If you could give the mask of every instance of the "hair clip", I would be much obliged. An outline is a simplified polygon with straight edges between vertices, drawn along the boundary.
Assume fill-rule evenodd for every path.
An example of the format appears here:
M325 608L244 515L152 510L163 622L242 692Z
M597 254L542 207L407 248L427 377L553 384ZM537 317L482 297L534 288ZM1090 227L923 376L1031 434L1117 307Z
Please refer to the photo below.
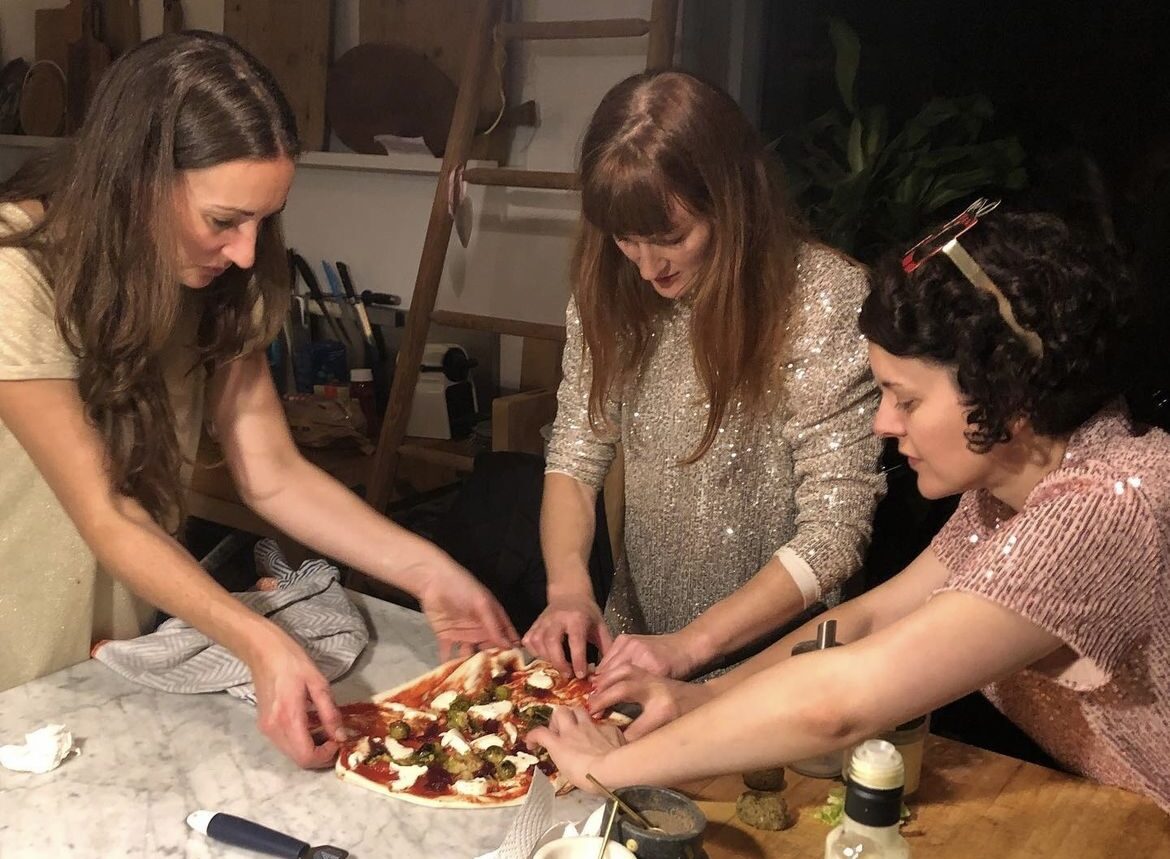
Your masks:
M1036 332L1026 328L1019 323L1008 299L958 241L959 237L976 225L980 219L1000 205L1000 200L991 201L980 197L955 218L911 248L903 257L901 264L904 272L908 274L913 272L929 259L940 252L945 254L972 285L995 298L1000 317L1036 358L1042 358L1044 353L1043 342Z

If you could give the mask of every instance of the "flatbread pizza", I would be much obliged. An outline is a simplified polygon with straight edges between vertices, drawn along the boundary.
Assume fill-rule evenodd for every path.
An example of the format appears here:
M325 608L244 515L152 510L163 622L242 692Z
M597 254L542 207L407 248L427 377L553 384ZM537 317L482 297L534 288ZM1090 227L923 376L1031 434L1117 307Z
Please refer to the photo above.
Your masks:
M527 661L522 649L482 651L468 658L450 661L415 679L375 696L371 701L344 705L340 708L351 737L343 743L334 769L341 779L392 798L432 807L455 808L503 807L522 803L537 769L547 774L560 794L572 789L542 748L529 746L525 739L530 728L547 724L556 707L585 707L590 681L564 675L543 660ZM630 720L617 713L608 713L600 719L622 727Z

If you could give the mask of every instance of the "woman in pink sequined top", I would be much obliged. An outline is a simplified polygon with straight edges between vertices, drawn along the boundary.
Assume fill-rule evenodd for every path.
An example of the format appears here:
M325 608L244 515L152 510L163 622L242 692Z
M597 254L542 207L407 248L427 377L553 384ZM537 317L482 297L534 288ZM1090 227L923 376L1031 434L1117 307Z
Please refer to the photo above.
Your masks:
M1129 281L1113 253L1049 215L1003 212L985 204L974 206L915 249L877 269L860 320L882 396L874 430L897 440L927 498L963 493L959 508L925 552L891 581L817 618L753 660L702 686L655 678L632 668L598 686L590 708L634 700L645 708L623 741L569 711L530 739L548 747L559 768L583 788L587 771L606 784L673 783L778 764L845 747L979 688L1063 765L1088 777L1148 795L1170 812L1170 442L1168 434L1132 425L1120 403L1125 373L1122 331ZM845 646L789 658L791 648L831 617Z

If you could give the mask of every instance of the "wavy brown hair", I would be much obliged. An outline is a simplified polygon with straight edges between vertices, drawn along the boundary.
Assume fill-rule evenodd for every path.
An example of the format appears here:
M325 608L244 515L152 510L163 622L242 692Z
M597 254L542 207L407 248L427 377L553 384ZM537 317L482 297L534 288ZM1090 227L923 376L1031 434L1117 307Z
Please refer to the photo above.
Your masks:
M137 499L159 523L174 529L182 519L181 452L161 364L162 350L174 333L185 298L178 271L178 235L174 194L183 171L207 168L239 159L295 158L300 152L293 113L271 74L233 41L217 34L190 32L150 39L118 59L102 78L83 124L74 138L32 159L0 189L0 201L40 200L46 212L36 227L4 237L2 245L27 248L54 290L57 326L79 363L78 385L88 418L106 441L109 474L115 491ZM244 271L233 266L197 296L202 308L196 342L200 363L211 371L275 336L289 302L289 273L277 217L271 217L259 227L254 268Z
M774 407L782 388L786 334L795 288L797 250L803 232L786 206L779 168L735 102L725 92L677 70L640 73L619 83L607 93L592 117L583 140L579 169L582 191L582 218L572 262L573 291L592 368L589 414L595 429L606 423L604 406L615 390L632 382L650 357L656 320L671 304L642 282L636 267L615 245L614 236L662 237L673 229L670 217L672 200L712 227L706 260L683 299L692 305L690 336L695 368L710 405L705 431L684 462L695 463L710 447L732 403L739 402L747 414L758 418Z

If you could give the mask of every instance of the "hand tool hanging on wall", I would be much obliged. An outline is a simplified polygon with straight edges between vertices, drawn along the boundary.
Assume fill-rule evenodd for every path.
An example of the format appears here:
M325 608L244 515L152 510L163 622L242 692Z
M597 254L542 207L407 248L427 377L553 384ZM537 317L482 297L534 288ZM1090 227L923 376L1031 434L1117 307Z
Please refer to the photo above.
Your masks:
M290 249L289 256L294 272L304 280L311 296L318 306L330 327L340 340L348 342L349 338L329 310L318 282L311 268L305 259L295 251Z

